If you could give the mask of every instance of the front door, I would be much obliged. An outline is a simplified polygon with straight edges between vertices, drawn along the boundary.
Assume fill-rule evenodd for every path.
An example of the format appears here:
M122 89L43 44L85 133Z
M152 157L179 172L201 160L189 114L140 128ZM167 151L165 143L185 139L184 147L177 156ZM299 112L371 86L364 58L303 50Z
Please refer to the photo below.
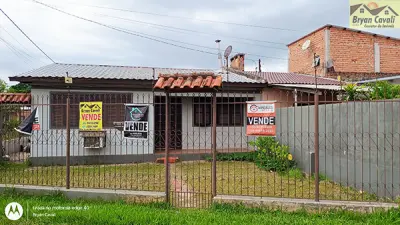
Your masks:
M170 117L169 122L170 120L169 128L170 132L169 149L172 150L182 149L182 99L179 97L170 97ZM165 96L155 96L155 119L154 117L155 125L155 150L164 150L165 148Z

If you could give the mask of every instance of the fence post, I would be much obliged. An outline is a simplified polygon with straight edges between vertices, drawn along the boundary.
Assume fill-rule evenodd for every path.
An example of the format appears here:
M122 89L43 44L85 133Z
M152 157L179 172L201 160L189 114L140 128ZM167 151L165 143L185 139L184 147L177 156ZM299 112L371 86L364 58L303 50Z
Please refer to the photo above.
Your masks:
M165 159L164 164L165 162L165 192L166 196L165 200L168 204L170 200L170 184L169 186L170 181L170 177L169 158L169 124L169 111L170 101L170 97L168 92L166 92L165 109L165 143L164 141L165 147Z
M68 90L68 92L66 102L66 189L70 189L70 120L69 116L70 118L69 112L70 114L70 94Z
M2 112L3 110L1 106L0 111L0 158L1 156L0 160L2 160L3 155L4 157L5 152L3 152L3 125L4 120L3 116L3 112Z
M317 89L314 96L314 157L315 165L314 169L315 169L314 173L315 181L315 201L319 203L319 95Z
M216 102L217 100L216 96L216 92L213 93L212 108L212 153L212 196L215 197L216 195L217 186L216 181L217 181L216 168L216 156L217 152L216 147L216 123L217 115L216 110L217 112L217 106Z

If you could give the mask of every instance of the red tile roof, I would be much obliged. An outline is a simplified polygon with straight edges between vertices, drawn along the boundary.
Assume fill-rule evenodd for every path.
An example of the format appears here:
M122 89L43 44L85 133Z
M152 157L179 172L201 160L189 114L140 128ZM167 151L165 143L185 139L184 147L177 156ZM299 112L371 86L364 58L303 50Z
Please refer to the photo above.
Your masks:
M260 77L264 79L268 84L315 84L315 77L311 75L299 74L295 73L275 72L252 72L248 71L244 73L251 75L251 76ZM340 85L339 81L334 79L321 77L317 77L317 84L322 85Z
M182 74L176 73L178 74L160 74L158 79L154 87L154 88L159 89L173 89L177 90L186 88L187 89L192 89L222 87L222 76L218 76L213 73L200 73Z
M31 101L31 94L29 93L0 93L0 104L8 104L12 103L23 104L29 104Z

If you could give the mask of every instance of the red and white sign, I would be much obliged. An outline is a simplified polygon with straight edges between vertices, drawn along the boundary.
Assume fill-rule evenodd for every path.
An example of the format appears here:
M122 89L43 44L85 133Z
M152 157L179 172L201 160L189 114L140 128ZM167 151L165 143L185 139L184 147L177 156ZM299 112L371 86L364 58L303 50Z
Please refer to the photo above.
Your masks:
M39 109L37 109L35 116L34 121L32 125L32 130L36 130L36 131L40 130L39 114Z
M276 136L276 109L275 102L267 101L248 101L247 104L247 125L246 132L247 136Z

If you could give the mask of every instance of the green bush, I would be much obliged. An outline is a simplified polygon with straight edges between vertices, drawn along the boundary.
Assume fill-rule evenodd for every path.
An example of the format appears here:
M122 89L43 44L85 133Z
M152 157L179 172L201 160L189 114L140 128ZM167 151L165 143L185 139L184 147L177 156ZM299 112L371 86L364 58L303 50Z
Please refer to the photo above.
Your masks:
M292 156L289 152L289 146L281 144L272 137L259 137L254 141L248 143L256 148L256 152L257 154L255 162L259 167L266 170L270 170L279 172L283 172L295 167L295 162L292 158Z
M256 158L257 154L256 152L238 152L234 153L217 153L216 159L218 160L216 161L243 161L254 162ZM205 160L210 161L212 161L212 157L211 156L207 156L206 158L205 156Z
M13 119L11 120L5 121L3 125L3 131L2 135L6 138L4 139L10 139L18 137L18 133L14 128L18 127L20 123L18 120Z
M400 85L396 84L389 83L388 81L378 81L376 82L368 83L368 84L360 86L351 83L343 87L343 100L348 101L371 100L397 99L400 98Z
M287 174L287 175L289 178L298 179L303 179L305 177L304 174L302 170L298 168L293 168L289 170Z
M289 147L281 144L271 137L258 137L256 140L249 142L250 145L256 147L256 151L248 152L224 153L219 153L215 156L217 161L242 161L253 162L260 168L270 171L284 172L296 167L295 161L291 158L292 156L289 152ZM212 161L212 156L207 156L204 160Z

